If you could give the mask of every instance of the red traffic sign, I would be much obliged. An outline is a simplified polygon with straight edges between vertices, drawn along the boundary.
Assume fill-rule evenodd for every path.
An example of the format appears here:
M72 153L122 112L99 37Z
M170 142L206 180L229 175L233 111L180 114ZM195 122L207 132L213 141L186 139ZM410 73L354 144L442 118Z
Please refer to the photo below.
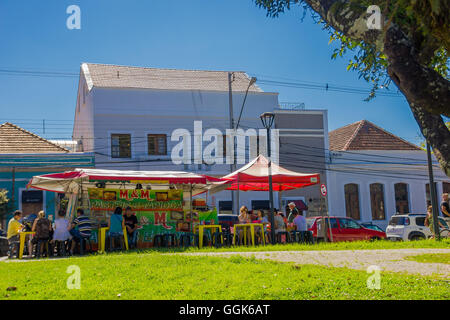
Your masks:
M326 184L321 184L320 189L320 193L321 191L322 196L326 196L327 194L327 189L325 185Z

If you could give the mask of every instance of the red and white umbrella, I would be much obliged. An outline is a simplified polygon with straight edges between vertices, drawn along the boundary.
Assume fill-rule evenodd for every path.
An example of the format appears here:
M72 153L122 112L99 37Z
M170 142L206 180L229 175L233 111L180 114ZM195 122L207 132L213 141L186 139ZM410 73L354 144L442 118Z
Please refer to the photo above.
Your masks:
M63 193L78 193L81 185L95 187L95 183L102 182L118 185L123 185L129 188L134 188L136 183L131 181L138 181L143 184L145 183L162 185L191 185L195 191L193 194L197 194L206 191L210 185L224 183L225 181L221 179L194 173L178 171L141 171L119 170L91 169L76 169L73 171L69 171L58 173L35 176L28 183L27 187L42 190Z

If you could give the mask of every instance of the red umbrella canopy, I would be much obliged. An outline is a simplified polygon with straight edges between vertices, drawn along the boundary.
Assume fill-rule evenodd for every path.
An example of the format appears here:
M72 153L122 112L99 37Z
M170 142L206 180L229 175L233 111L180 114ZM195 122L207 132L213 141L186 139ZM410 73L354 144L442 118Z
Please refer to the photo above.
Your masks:
M265 191L269 190L268 166L269 160L262 155L259 156L246 165L232 173L223 177L222 179L230 180L231 184L226 190L256 191ZM316 173L311 174L295 172L284 168L274 163L271 164L273 191L279 191L290 190L304 187L320 183L320 174Z

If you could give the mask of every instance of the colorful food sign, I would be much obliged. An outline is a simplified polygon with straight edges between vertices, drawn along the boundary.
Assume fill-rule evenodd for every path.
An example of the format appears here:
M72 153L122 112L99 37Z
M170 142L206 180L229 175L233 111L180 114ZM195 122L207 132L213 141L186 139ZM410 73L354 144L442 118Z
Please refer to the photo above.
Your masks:
M116 207L120 207L125 211L126 207L130 206L138 221L138 247L149 247L152 243L154 235L160 234L192 231L193 225L203 223L204 221L218 223L217 213L216 209L209 211L194 210L191 216L189 205L184 203L182 190L146 190L89 188L88 191L90 201L91 213L91 219L95 221L99 224L105 224Z

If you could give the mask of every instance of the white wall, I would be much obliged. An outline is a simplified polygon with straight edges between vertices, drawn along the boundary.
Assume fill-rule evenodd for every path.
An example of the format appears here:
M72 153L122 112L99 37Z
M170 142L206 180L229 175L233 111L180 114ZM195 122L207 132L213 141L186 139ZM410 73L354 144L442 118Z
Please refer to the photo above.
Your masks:
M80 76L78 87L78 91L76 104L73 134L72 139L78 142L76 151L83 152L90 152L94 150L94 144L95 140L93 123L94 119L93 104L93 97L86 84L84 76ZM83 74L81 69L80 74ZM79 143L81 140L81 144Z
M210 128L216 128L222 130L225 135L225 129L229 127L228 92L215 92L160 90L121 89L98 89L94 88L90 94L94 106L92 115L94 131L90 137L84 138L95 142L93 148L96 153L96 168L120 168L134 170L185 170L183 165L175 166L170 160L170 150L178 142L171 142L170 137L174 129L183 128L193 132L194 120L203 120L203 130ZM263 112L273 110L278 104L277 94L269 93L249 93L241 121L242 127L262 128L259 116ZM132 159L110 159L110 137L111 133L129 133L132 137ZM167 144L168 156L147 156L147 133L166 134L168 138ZM235 121L238 117L243 98L243 93L233 93ZM212 168L216 174L229 173L229 165L217 165ZM162 163L150 162L154 160L167 160ZM130 161L135 163L116 163Z

